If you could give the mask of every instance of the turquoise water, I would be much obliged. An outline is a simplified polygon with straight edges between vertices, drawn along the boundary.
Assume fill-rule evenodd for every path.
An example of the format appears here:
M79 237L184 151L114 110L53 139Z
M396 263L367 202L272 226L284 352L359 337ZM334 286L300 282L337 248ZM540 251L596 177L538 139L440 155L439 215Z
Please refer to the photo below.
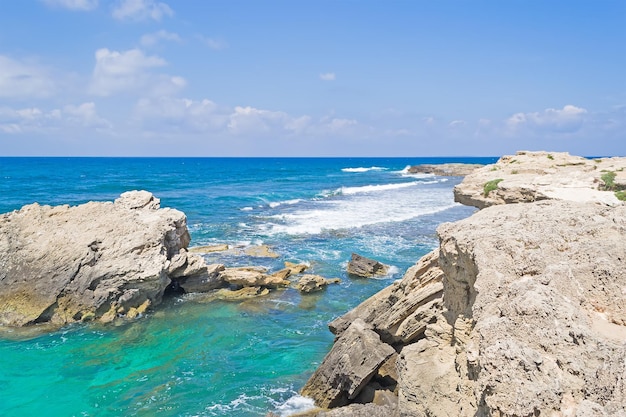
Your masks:
M161 199L161 206L178 208L187 214L193 246L220 243L235 245L268 244L281 255L277 260L213 254L206 260L231 266L260 265L278 271L285 261L309 263L311 273L341 278L343 282L315 295L302 295L290 288L260 298L236 303L217 301L205 295L189 294L173 297L141 319L120 325L73 325L49 334L4 330L0 339L0 415L5 416L258 416L273 411L284 416L308 404L296 394L330 348L333 338L326 324L403 275L404 270L438 243L434 230L439 223L467 217L474 210L453 203L452 189L459 179L407 174L404 167L421 163L450 162L495 162L495 158L291 158L0 158L0 212L8 212L35 201L44 204L78 204L91 200L112 200L125 190L147 189ZM388 276L373 280L350 279L343 271L353 251L394 266Z

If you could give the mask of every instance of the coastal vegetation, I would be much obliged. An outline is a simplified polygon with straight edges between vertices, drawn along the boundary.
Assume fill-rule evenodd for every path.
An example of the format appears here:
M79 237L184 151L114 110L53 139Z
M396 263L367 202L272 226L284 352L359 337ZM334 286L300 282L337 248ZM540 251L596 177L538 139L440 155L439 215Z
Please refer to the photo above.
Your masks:
M498 188L498 184L504 179L496 179L489 181L484 184L484 196L486 197L488 196L490 192Z

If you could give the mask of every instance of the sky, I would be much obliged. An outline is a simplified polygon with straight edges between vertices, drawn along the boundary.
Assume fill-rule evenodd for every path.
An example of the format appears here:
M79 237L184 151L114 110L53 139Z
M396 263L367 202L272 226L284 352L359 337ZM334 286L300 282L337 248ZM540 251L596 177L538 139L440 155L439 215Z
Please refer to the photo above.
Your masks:
M626 1L620 0L384 0L0 0L0 156L497 156L521 150L565 151L584 156L626 156Z

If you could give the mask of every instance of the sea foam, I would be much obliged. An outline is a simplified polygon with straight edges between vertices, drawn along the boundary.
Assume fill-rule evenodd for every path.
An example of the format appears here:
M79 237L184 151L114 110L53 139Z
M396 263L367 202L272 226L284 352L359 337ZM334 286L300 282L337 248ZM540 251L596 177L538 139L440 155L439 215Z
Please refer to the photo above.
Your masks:
M368 168L366 167L346 168L341 169L341 171L345 172L354 173L359 173L371 171L378 171L387 170L387 168L375 166L373 166Z
M449 190L445 189L432 189L426 190L416 186L412 183L404 183L382 188L374 186L374 190L383 192L366 193L363 187L355 187L350 193L331 199L325 199L313 202L306 207L301 209L285 211L265 218L266 222L261 226L262 232L272 235L277 234L299 235L318 234L327 231L350 229L382 223L401 222L421 216L437 213L455 206L450 197Z
M291 397L284 403L277 406L276 411L281 417L285 417L310 410L315 408L315 405L313 399L299 395L294 395L296 396Z

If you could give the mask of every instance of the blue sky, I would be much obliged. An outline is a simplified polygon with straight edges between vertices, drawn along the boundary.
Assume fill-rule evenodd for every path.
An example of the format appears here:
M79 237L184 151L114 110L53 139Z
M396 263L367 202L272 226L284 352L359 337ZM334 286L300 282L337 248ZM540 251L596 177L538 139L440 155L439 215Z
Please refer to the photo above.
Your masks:
M581 155L626 155L626 0L557 1L509 0L474 1L424 0L401 1L293 0L275 1L109 0L1 0L0 5L0 155L207 156L493 156L527 150L567 151Z

